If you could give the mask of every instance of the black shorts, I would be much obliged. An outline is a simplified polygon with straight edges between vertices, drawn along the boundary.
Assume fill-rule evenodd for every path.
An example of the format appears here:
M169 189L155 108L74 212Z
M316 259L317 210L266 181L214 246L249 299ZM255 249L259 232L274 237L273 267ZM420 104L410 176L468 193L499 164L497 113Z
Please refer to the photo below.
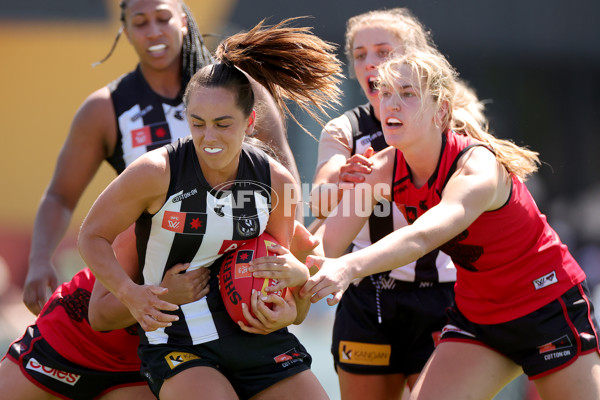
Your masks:
M242 331L205 343L187 346L163 344L159 345L141 344L138 352L142 361L142 374L147 380L153 393L158 397L161 387L165 380L188 368L203 366L215 368L227 378L241 399L250 398L261 391L286 378L309 369L312 362L312 358L294 335L283 329L267 335L250 334Z
M44 390L58 397L77 400L90 400L101 396L112 390L125 386L146 385L139 371L117 372L100 371L82 367L69 361L56 352L44 339L40 334L36 325L31 325L27 329L23 337L11 344L6 357L18 364L25 377Z
M584 282L570 289L557 299L530 314L504 323L487 325L471 323L455 306L448 309L449 324L443 330L442 341L459 341L476 343L493 349L504 355L522 367L529 379L536 379L561 369L571 364L581 355L598 351L598 325L594 315L594 310L586 283Z
M408 375L420 372L433 351L442 329L447 322L445 309L452 304L454 296L454 283L404 282L392 278L386 273L363 278L358 286L351 284L344 294L336 310L331 350L336 368L352 373L375 375L397 373ZM379 282L379 312L377 302L377 291L373 283Z

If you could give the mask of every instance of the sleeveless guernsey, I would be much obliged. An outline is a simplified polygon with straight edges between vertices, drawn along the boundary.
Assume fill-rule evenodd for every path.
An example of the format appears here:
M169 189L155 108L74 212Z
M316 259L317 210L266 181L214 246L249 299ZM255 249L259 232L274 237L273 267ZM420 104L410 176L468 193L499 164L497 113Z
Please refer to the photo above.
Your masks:
M264 152L244 143L241 153L238 173L234 185L224 190L210 187L203 176L192 140L190 136L166 146L169 156L171 179L165 203L155 215L143 214L136 224L136 235L144 283L157 285L161 282L165 272L177 263L191 263L189 270L221 264L217 260L226 252L231 251L264 232L269 217L271 201L269 160ZM151 332L144 332L141 343L191 345L218 339L230 325L239 330L223 310L218 287L212 287L215 280L211 280L211 290L208 296L195 302L181 305L175 313L180 319L171 326Z
M473 322L481 324L495 324L505 322L528 314L558 298L567 290L585 279L584 273L539 210L524 183L513 175L511 196L501 209L482 213L466 230L439 248L450 256L457 267L457 282L455 288L456 303L461 312ZM454 172L459 158L471 147L484 145L471 138L449 131L444 134L441 156L436 170L427 183L420 188L416 188L411 181L410 172L401 152L396 152L393 199L410 224L422 214L439 203L443 189Z
M119 174L132 162L144 153L189 135L190 133L181 97L170 99L161 96L153 91L144 78L138 66L135 70L122 76L108 85L117 119L117 139L114 153L106 159L115 170Z

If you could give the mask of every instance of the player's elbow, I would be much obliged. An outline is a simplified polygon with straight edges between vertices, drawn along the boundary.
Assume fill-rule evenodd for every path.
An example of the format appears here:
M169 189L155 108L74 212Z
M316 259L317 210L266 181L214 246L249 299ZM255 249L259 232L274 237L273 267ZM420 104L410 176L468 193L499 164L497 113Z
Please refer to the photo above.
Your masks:
M100 301L99 303L94 305L94 302L90 302L90 306L88 312L88 318L90 326L97 331L108 331L125 328L137 322L135 320L131 315L127 309L120 303L116 305L108 303L104 304Z
M99 331L107 331L115 329L110 318L105 314L100 311L96 308L89 307L91 308L88 311L88 317L90 325L94 330Z

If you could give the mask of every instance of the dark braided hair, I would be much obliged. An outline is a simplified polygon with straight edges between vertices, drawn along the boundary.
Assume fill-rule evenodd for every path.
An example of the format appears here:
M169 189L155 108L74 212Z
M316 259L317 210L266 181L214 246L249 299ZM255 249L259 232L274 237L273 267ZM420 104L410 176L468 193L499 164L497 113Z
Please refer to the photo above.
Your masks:
M187 6L183 1L178 0L187 18L187 33L183 39L182 52L182 65L181 90L184 91L187 84L196 71L205 66L214 62L210 52L206 47L204 43L203 37L191 12ZM120 7L120 17L121 25L115 38L108 54L102 59L91 65L96 66L106 61L113 53L126 24L125 12L127 8L128 0L122 0L119 5Z
M312 33L309 27L290 27L289 22L298 18L289 18L273 26L266 26L264 19L248 32L239 33L224 40L217 48L216 57L219 63L203 68L192 77L184 96L184 103L187 107L190 92L200 87L225 87L236 93L238 105L248 116L254 107L254 96L251 85L245 73L267 89L274 98L280 110L291 117L303 130L310 134L297 120L286 105L285 100L292 100L318 122L322 125L322 121L313 108L327 115L324 108L333 108L338 105L341 92L338 86L341 78L341 63L334 54L334 45L321 39Z
M210 52L206 47L204 43L203 37L191 12L187 6L182 1L181 3L182 9L186 15L188 28L187 33L184 38L182 49L182 92L183 92L192 76L202 67L212 64L214 61Z

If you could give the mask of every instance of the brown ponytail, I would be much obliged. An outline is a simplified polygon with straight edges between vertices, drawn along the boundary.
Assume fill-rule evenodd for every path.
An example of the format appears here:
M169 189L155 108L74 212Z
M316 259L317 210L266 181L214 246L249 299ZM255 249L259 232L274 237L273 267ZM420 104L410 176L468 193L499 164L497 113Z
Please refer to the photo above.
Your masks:
M264 19L248 32L236 34L224 40L216 50L216 59L226 65L240 69L266 88L274 98L280 110L286 113L306 131L289 110L284 100L292 100L322 125L322 120L312 108L315 108L326 115L325 108L332 108L339 103L341 92L338 86L341 76L341 63L334 54L334 45L323 40L311 33L311 28L303 27L290 27L289 23L298 18L290 18L272 26L266 26Z

